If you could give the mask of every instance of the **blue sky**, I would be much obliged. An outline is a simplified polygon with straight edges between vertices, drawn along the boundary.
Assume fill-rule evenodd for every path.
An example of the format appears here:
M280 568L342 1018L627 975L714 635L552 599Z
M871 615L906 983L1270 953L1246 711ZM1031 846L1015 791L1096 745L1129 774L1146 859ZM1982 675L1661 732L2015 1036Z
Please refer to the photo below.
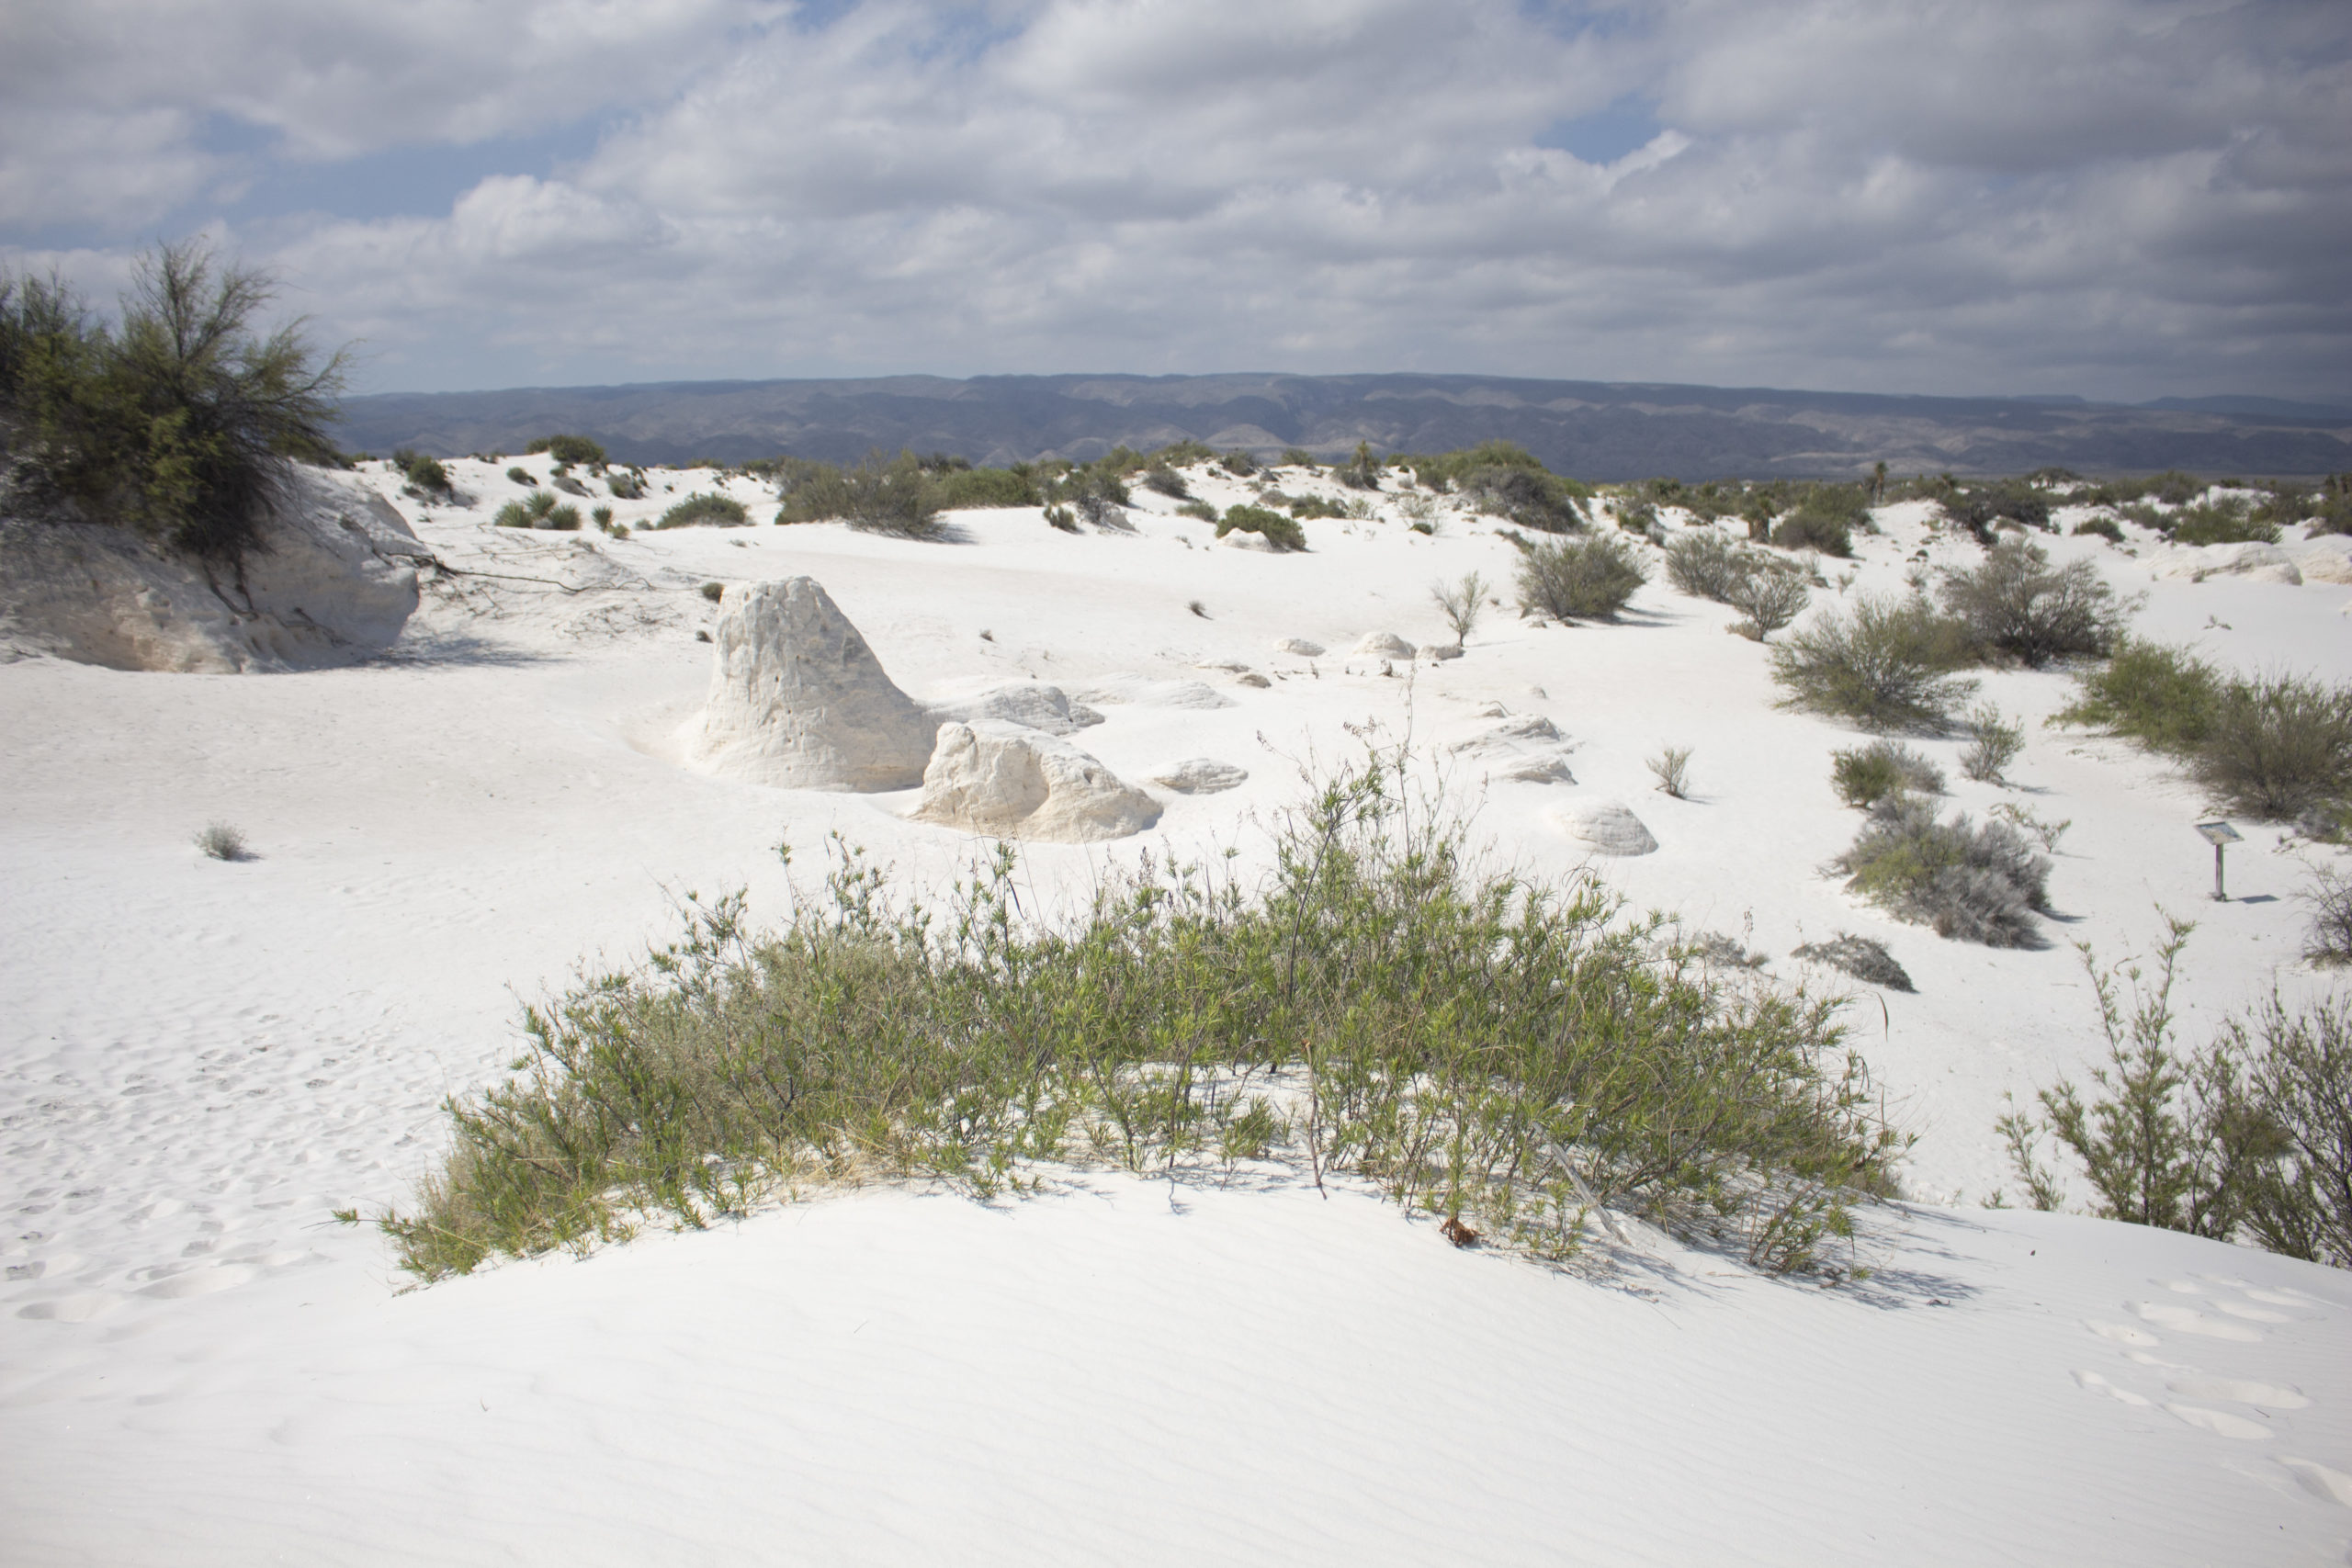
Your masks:
M2124 400L2227 392L2352 400L2352 6L2186 0L1675 0L1613 6L1508 0L408 0L36 2L0 9L0 262L62 272L107 302L142 245L191 233L273 271L322 340L360 344L359 390L910 372L1419 370L1940 393L2075 393Z

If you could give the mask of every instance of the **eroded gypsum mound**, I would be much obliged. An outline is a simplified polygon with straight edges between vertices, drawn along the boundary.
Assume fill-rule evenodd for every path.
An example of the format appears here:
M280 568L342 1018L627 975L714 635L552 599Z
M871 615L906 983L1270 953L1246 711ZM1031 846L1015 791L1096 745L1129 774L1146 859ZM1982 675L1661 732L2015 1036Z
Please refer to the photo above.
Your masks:
M950 722L940 728L935 750L923 775L923 795L913 814L919 819L995 837L1060 842L1092 842L1125 837L1153 826L1161 810L1151 795L1121 781L1097 760L1068 742L1038 731L989 723L972 725Z
M273 508L257 521L257 542L240 564L200 561L164 548L130 528L61 517L0 516L0 649L19 656L41 654L121 670L212 673L317 668L364 659L395 644L419 601L417 564L431 558L396 510L361 481L338 472L289 465L277 479Z
M705 707L684 728L686 763L701 771L774 786L853 792L904 789L922 783L938 726L890 680L868 645L815 580L803 576L778 581L733 584L725 591L714 636L713 669Z

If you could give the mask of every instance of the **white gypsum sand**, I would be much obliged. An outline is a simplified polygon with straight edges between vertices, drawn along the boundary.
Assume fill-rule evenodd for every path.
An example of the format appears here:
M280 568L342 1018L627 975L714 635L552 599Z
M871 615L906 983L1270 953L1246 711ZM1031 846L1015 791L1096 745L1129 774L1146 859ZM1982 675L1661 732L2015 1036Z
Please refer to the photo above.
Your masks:
M2194 793L2163 760L2041 722L2071 694L2061 673L1988 672L1984 694L2029 727L2011 791L1962 777L1957 740L1919 740L1972 815L2007 800L2072 824L2055 858L2048 949L1965 947L1856 903L1820 867L1855 830L1827 780L1845 727L1777 709L1762 649L1722 632L1736 614L1651 581L1619 625L1535 628L1491 607L1457 660L1433 666L1355 650L1368 633L1450 641L1427 589L1471 571L1507 584L1515 553L1487 521L1448 511L1432 538L1389 521L1307 521L1306 555L1212 549L1213 528L1140 496L1134 534L1056 532L1034 510L959 513L955 544L772 525L750 480L657 470L643 502L610 503L634 527L693 491L733 491L759 525L606 536L490 529L504 462L448 465L475 508L424 507L368 470L447 565L391 655L351 669L268 676L139 674L33 659L0 667L7 790L0 1066L0 1561L28 1563L1250 1561L1355 1562L2298 1562L2340 1559L2352 1530L2352 1285L2341 1272L2163 1232L1975 1206L2008 1179L1993 1123L2003 1104L2101 1055L2092 998L2066 939L2144 953L2163 906L2199 919L2178 994L2189 1039L2278 983L2291 1000L2324 983L2300 967L2301 865L2251 823L2217 907ZM987 846L910 815L919 796L782 790L687 771L675 737L706 696L717 612L703 583L816 578L917 704L1043 682L1102 715L1079 743L1162 807L1153 829L1113 843L1022 846L1023 897L1062 908L1142 852L1267 853L1266 823L1369 722L1425 746L1498 858L1553 876L1591 866L1632 901L1740 938L1793 980L1792 947L1850 931L1884 942L1919 989L1862 993L1847 1020L1915 1147L1905 1203L1868 1212L1860 1286L1773 1279L1634 1225L1572 1271L1470 1250L1342 1182L1327 1198L1270 1167L1226 1187L1068 1172L1045 1197L991 1203L893 1187L820 1196L711 1231L511 1264L405 1293L383 1238L330 1217L405 1202L447 1145L440 1100L496 1081L516 1052L515 1010L599 952L616 961L674 930L673 899L746 886L755 919L785 912L779 837L808 852L834 829L933 893ZM2352 675L2341 584L2163 577L2098 539L2063 539L2148 601L2137 627L2235 667ZM1911 506L1884 509L1848 592L1898 591L1908 558L1974 559ZM1611 799L1632 807L1659 848L1603 858L1555 825L1561 810ZM1523 715L1547 721L1543 780L1516 778L1473 742ZM1659 794L1644 761L1667 742L1694 746L1691 800ZM1247 773L1214 793L1150 782L1187 757ZM238 825L250 858L209 860L191 839L215 819ZM1192 488L1219 506L1250 498L1241 482L1195 468Z

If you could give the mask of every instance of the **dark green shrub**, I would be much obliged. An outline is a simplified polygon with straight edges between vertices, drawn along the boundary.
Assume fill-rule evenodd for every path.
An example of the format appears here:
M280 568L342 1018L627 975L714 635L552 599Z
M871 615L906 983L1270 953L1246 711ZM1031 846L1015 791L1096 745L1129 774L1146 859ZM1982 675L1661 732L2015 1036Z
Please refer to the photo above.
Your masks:
M1905 920L1931 927L1941 936L2000 948L2042 945L2034 914L2046 909L2049 863L2009 823L1995 820L1973 826L1964 813L1939 822L1932 803L1901 792L1881 796L1853 844L1832 864L1849 874L1848 890Z
M1212 504L1203 501L1188 500L1176 509L1176 514L1213 523L1218 520L1219 511Z
M607 473L605 479L609 492L616 499L627 501L642 499L645 493L644 479L641 473L615 471Z
M1939 592L1942 604L1983 653L2014 659L2033 669L2064 656L2104 656L2113 650L2125 618L2112 590L2091 562L2080 559L2054 568L2044 549L2024 539L2010 539L1996 545L1974 568L1946 572Z
M411 454L408 461L400 465L410 483L427 495L453 496L454 490L446 468L440 461L429 456Z
M1234 476L1246 478L1259 471L1261 466L1255 457L1246 450L1235 449L1226 453L1217 459L1219 466Z
M1345 487L1363 491L1377 491L1380 487L1380 479L1383 463L1374 453L1368 443L1360 441L1351 460L1338 468L1335 476Z
M2211 502L2188 505L2162 518L2157 525L2175 544L2197 546L2245 542L2277 544L2282 533L2278 523L2256 517L2251 502L2241 497L2223 497Z
M777 521L793 524L840 518L856 530L919 539L939 538L939 481L926 472L910 451L888 457L878 448L869 452L857 467L847 469L799 459L786 459L783 471L784 501Z
M607 456L601 445L585 435L557 434L534 440L526 447L527 455L548 454L560 464L596 468L605 465Z
M2097 536L2120 544L2123 536L2120 526L2114 519L2102 515L2087 518L2077 524L2073 530L2075 536Z
M1291 499L1287 504L1291 516L1295 519L1306 520L1344 517L1348 515L1344 507L1334 502L1320 496L1311 495Z
M528 487L536 487L537 481L530 472L519 466L511 466L504 471L504 477L513 483Z
M2316 806L2352 799L2352 689L2294 676L2272 675L2255 680L2230 682L2203 737L2189 760L2191 774L2213 799L2234 812L2267 819L2291 819Z
M1559 620L1613 619L1647 579L1647 572L1632 547L1615 535L1600 535L1587 539L1532 542L1521 550L1515 581L1521 604Z
M1981 543L1991 545L1995 525L2005 520L2045 531L2051 527L2048 496L2028 485L2012 480L1991 484L1976 484L1942 499L1941 507L1948 519L1968 530Z
M1833 751L1832 786L1846 806L1867 809L1890 795L1905 791L1925 795L1940 795L1945 789L1944 775L1928 758L1905 745L1880 739L1860 749Z
M1552 533L1574 532L1587 526L1587 519L1571 487L1540 468L1490 464L1467 468L1454 483L1482 513L1503 517L1519 525Z
M2206 739L2227 687L2220 672L2177 648L2121 638L2107 665L2079 676L2076 701L2055 716L2056 721L2102 729L2138 740L2154 750L2177 755L2190 755Z
M1917 992L1912 979L1882 942L1849 933L1842 933L1833 941L1801 945L1792 951L1792 957L1826 964L1867 983L1909 994Z
M1143 478L1145 487L1161 494L1179 500L1190 499L1189 488L1182 476L1163 461L1147 469Z
M1789 691L1781 705L1844 717L1873 730L1941 730L1949 726L1953 711L1974 692L1974 682L1955 678L1951 672L1970 661L1965 634L1918 600L1864 597L1857 601L1849 616L1826 615L1771 649L1774 678Z
M703 582L699 591L702 596L707 601L713 604L718 604L723 598L726 585L721 581L711 581Z
M37 502L71 503L88 521L130 526L189 555L233 566L258 542L260 523L274 506L287 459L341 464L329 434L348 362L343 351L319 358L295 322L262 338L251 327L276 288L267 275L235 265L218 269L201 242L162 245L141 260L114 328L95 321L62 280L0 276L0 445L23 491Z
M1237 530L1260 535L1279 552L1305 551L1307 547L1304 532L1296 521L1267 509L1250 505L1237 505L1227 510L1216 525L1216 536L1221 538Z
M543 490L534 491L523 500L508 502L500 508L493 520L496 526L518 528L537 528L549 526L548 520L559 506L554 494Z
M582 525L582 516L577 505L567 502L553 506L539 526L557 531L579 531Z
M1027 507L1041 504L1040 493L1031 478L1010 468L968 468L935 474L933 479L938 507L944 511Z
M2306 932L2305 959L2317 965L2328 967L2352 966L2352 878L2323 863L2314 868L2312 885L2304 896L2313 913Z
M1319 469L1321 465L1312 453L1301 448L1292 446L1284 449L1280 457L1280 466L1303 468L1311 470Z
M591 519L600 530L609 532L613 529L615 513L612 506L601 504L592 509Z
M1808 504L1781 519L1772 528L1770 540L1775 547L1789 550L1812 550L1837 557L1851 556L1851 524L1849 518L1834 511L1817 509Z
M897 1173L988 1194L1024 1189L1040 1162L1099 1164L1179 1179L1210 1177L1238 1155L1275 1155L1317 1183L1335 1172L1367 1181L1402 1208L1471 1224L1498 1244L1563 1258L1603 1205L1777 1270L1822 1267L1854 1203L1891 1190L1902 1141L1882 1123L1865 1067L1847 1048L1832 1001L1728 976L1618 914L1596 883L1537 886L1476 870L1458 830L1433 832L1400 809L1406 785L1385 763L1325 785L1289 822L1264 885L1234 892L1157 865L1108 885L1079 919L1048 925L1024 918L1011 850L963 884L947 910L884 908L881 872L845 851L778 931L749 929L740 896L691 907L687 936L648 964L596 975L525 1015L526 1060L509 1081L450 1100L450 1154L408 1209L382 1219L407 1269L432 1279L492 1258L591 1243L656 1217L699 1227L784 1191ZM1295 1092L1296 1113L1273 1115L1258 1086L1272 1079Z
M2004 782L2005 770L2023 750L2025 737L2023 726L2006 720L1996 706L1985 703L1973 711L1962 726L1970 739L1962 755L1962 772L1973 781L1996 784Z
M744 504L729 496L696 492L670 507L652 526L664 530L684 526L710 525L717 526L741 526L749 523L749 515Z

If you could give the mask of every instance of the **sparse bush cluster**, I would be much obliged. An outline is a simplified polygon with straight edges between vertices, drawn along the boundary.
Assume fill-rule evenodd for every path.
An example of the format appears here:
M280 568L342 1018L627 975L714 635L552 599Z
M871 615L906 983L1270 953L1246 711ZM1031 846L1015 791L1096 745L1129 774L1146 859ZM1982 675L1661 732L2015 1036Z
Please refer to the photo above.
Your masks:
M2048 860L2031 848L2011 824L1996 820L1974 825L1964 813L1939 821L1931 802L1900 791L1879 798L1855 842L1832 864L1849 876L1848 889L1904 920L1929 926L1941 936L2004 948L2042 945L2034 916L2047 909Z
M532 440L526 448L526 455L546 454L552 457L558 465L602 468L606 464L606 452L601 445L590 437L577 434L556 434Z
M2043 548L2019 538L1997 543L1975 568L1945 573L1939 594L1944 612L1959 623L1983 657L2011 659L2035 669L2067 656L2105 656L2112 651L2124 622L2123 608L2096 566L2085 559L2053 567Z
M1080 919L1041 928L1019 913L1010 849L937 912L887 907L882 874L847 850L780 931L748 930L739 897L695 907L687 937L641 968L594 977L526 1015L528 1059L512 1080L450 1103L454 1149L411 1208L383 1218L406 1268L432 1279L492 1258L594 1243L650 1220L696 1226L812 1186L906 1173L989 1192L1023 1190L1040 1160L1094 1163L1174 1178L1264 1156L1368 1180L1402 1206L1473 1226L1492 1241L1555 1258L1575 1251L1598 1207L1631 1213L1776 1270L1823 1267L1855 1201L1888 1191L1900 1141L1879 1122L1866 1069L1845 1047L1833 1003L1732 976L1657 941L1656 924L1623 921L1595 882L1541 887L1471 869L1457 834L1406 829L1399 770L1382 763L1331 783L1304 807L1279 841L1276 869L1256 892L1160 865L1103 890Z
M1221 538L1233 532L1239 531L1259 535L1278 552L1306 551L1307 546L1304 531L1295 520L1265 508L1243 504L1228 508L1216 524L1216 536Z
M1723 603L1741 611L1745 619L1731 629L1758 641L1792 623L1809 601L1811 587L1802 572L1791 563L1762 551L1736 546L1720 534L1712 529L1685 535L1666 548L1666 564L1669 580L1681 591Z
M2057 717L2137 739L2154 750L2179 758L2215 801L2233 812L2269 819L2291 819L2307 812L2352 801L2352 687L2331 686L2310 677L2277 673L2251 678L2229 676L2177 648L2127 640L2105 667L2081 676L2078 699Z
M876 448L850 469L802 459L785 459L776 477L783 496L777 522L794 524L840 519L857 530L914 539L933 539L941 536L942 496L939 485L912 453L902 451L894 457Z
M1775 679L1789 692L1782 705L1849 719L1868 729L1941 731L1976 686L1953 672L1974 661L1963 633L1918 598L1862 597L1845 614L1817 618L1770 649Z
M743 503L729 496L711 493L695 493L688 496L668 509L651 526L659 530L688 526L742 526L749 523L749 513Z
M1522 546L1516 576L1517 594L1523 605L1560 621L1613 619L1647 579L1647 571L1632 547L1611 533L1585 538L1525 542Z
M1906 791L1921 795L1941 795L1945 789L1944 775L1928 757L1898 742L1880 740L1860 749L1833 751L1832 785L1841 801L1851 807L1869 809L1888 796Z
M510 501L500 508L493 520L496 526L511 528L526 528L555 531L578 531L582 526L582 514L576 506L569 502L559 503L552 492L541 490L520 501Z
M0 275L0 453L20 494L39 505L70 507L89 522L130 526L187 554L233 567L255 545L286 459L340 464L329 434L347 363L345 354L316 355L297 322L260 337L252 325L273 296L273 282L258 270L218 265L200 243L164 244L144 257L113 325L98 321L62 279Z
M1830 941L1802 945L1792 951L1794 957L1825 964L1867 983L1908 994L1917 992L1909 975L1883 944L1875 940L1846 932Z
M2058 1209L2066 1198L2063 1174L2041 1161L2041 1140L2052 1135L2090 1182L2098 1216L2254 1244L2288 1256L2352 1268L2352 1004L2336 995L2291 1010L2275 994L2245 1013L2231 1016L2201 1051L2179 1046L2171 996L2178 957L2193 927L2167 915L2167 934L2156 947L2153 977L2135 964L2106 971L2086 946L2079 949L2095 988L2109 1048L2108 1061L2093 1070L2088 1093L2065 1078L2037 1095L2039 1114L2014 1109L1998 1122L2025 1197L2037 1209Z

